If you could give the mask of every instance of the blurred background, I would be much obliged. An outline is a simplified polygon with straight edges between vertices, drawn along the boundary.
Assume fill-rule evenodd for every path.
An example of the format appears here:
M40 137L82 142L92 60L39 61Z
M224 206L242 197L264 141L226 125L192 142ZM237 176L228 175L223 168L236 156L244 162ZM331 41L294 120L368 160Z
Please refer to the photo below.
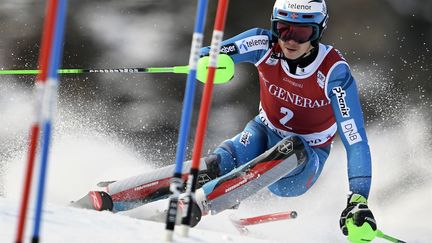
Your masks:
M365 0L337 1L328 1L330 23L322 41L340 49L347 59L358 82L367 125L378 124L384 129L397 125L407 116L422 115L421 119L431 119L432 65L431 49L432 31L432 0L391 0L383 1ZM180 4L169 0L150 1L82 0L72 0L70 4L66 30L63 68L100 68L149 67L187 65L196 6L196 1L184 1ZM155 163L168 164L174 156L186 75L176 74L83 74L62 76L59 99L60 111L58 118L60 123L68 115L73 117L77 126L95 126L106 132L114 133L135 147L136 151L151 158ZM0 0L0 69L36 69L39 50L44 10L44 1L34 0ZM257 73L253 65L239 64L235 78L229 84L216 86L206 148L210 149L240 131L247 122L256 114L259 100ZM17 136L15 127L26 123L32 107L23 102L19 110L10 106L20 100L29 100L35 76L2 76L0 84L0 109L1 117L0 156L6 157L22 146L22 138ZM225 34L227 38L253 27L268 28L273 1L255 1L237 0L231 1ZM206 29L205 45L209 45L217 1L210 1ZM195 123L198 111L202 84L200 86L195 104Z
M331 20L322 42L337 47L349 62L358 85L374 162L374 185L378 182L383 184L373 188L374 200L382 201L400 199L400 194L419 188L415 201L424 203L432 197L431 165L430 161L432 141L432 56L432 0L327 0ZM133 175L140 172L135 166L159 167L173 163L178 132L186 75L178 74L82 74L62 76L61 81L53 147L54 165L67 162L67 171L58 174L68 178L83 178L101 174L112 180L113 174L120 177L119 168L131 166L122 176ZM149 0L70 0L64 48L63 68L103 68L148 67L187 65L197 1ZM21 181L22 170L10 169L24 164L28 131L31 122L34 102L32 93L35 76L0 76L0 196L20 193L16 183L7 183L7 178L13 177L12 181ZM36 69L45 7L45 0L0 0L0 69ZM229 83L215 87L204 152L208 152L222 141L235 135L256 115L259 101L259 85L255 66L248 64L238 64L234 79ZM269 28L273 1L256 1L236 0L230 2L225 34L227 38L254 27ZM345 159L338 137L334 145L338 148L328 161L328 168L323 173L321 181L332 180L332 170L345 170ZM210 1L206 29L205 46L210 44L217 1ZM203 86L198 84L192 128L195 128ZM189 147L193 146L194 129L189 140ZM388 212L390 222L395 212ZM345 199L339 200L341 210ZM376 203L384 209L389 205ZM404 216L409 217L410 213L406 211ZM72 198L65 192L67 200ZM82 186L83 193L88 187ZM110 168L117 171L106 172Z

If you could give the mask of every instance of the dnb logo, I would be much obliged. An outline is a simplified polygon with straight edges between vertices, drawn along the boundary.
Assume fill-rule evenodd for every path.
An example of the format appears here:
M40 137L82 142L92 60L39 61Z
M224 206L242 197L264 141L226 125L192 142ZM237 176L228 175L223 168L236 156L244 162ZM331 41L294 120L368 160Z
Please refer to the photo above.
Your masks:
M287 154L291 153L293 150L293 145L292 141L288 140L285 140L283 143L278 146L278 150L280 153Z
M354 119L351 119L340 123L344 134L347 141L348 141L349 145L352 145L357 143L363 141L361 136L359 132Z

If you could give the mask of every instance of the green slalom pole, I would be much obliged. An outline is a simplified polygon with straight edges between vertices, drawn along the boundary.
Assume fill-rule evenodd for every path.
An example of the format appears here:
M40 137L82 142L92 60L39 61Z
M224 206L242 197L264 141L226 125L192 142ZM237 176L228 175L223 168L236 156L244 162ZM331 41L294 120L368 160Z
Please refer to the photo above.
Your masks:
M189 70L189 66L175 66L171 67L159 67L137 68L127 68L105 69L59 69L58 74L73 74L96 73L169 73L188 74ZM235 65L233 61L229 56L225 54L221 54L218 59L218 64L216 69L215 80L214 84L221 84L226 83L233 78L235 70ZM209 58L210 57L206 56L199 59L197 70L197 79L205 84L209 62ZM36 75L40 73L40 70L0 70L0 75Z

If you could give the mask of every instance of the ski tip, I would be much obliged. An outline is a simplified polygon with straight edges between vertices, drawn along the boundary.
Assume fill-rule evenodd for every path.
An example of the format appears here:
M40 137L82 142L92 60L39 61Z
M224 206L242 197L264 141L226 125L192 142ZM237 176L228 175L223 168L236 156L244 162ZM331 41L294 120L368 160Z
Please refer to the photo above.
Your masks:
M111 197L108 193L100 191L90 191L89 193L80 199L76 201L71 201L69 205L73 207L89 209L92 209L97 211L101 211L105 210L112 211L113 209L113 202Z

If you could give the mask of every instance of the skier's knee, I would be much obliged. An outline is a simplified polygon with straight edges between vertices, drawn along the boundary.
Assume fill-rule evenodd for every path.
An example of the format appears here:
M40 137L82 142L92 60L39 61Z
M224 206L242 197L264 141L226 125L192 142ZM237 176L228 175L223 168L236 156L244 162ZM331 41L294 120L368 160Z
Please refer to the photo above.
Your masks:
M298 158L304 157L304 162L300 163L298 167L268 187L270 191L274 194L278 196L287 197L292 197L299 196L303 194L309 190L318 178L323 168L323 164L320 160L319 156L313 151L308 147L306 145L302 153L300 150L297 153Z
M296 155L299 166L303 164L304 164L305 160L306 162L308 158L307 144L305 140L298 136L291 136L293 137L285 138L286 140L290 140L292 143L294 152Z
M214 179L220 176L220 170L219 166L220 162L220 156L217 154L211 154L208 156L203 158L206 165L206 169L207 175L211 178L209 179Z
M274 183L268 187L271 192L277 196L288 197L298 196L303 194L310 188L304 185L308 183L302 180L304 177L305 168L307 167L308 161L310 157L311 152L305 140L298 136L293 136L285 139L291 142L292 148L288 147L285 149L292 149L297 157L297 162L298 166L293 170L287 173L287 175Z
M219 160L218 163L220 171L220 175L223 175L229 172L236 167L236 158L234 146L232 141L231 140L227 140L222 143L214 150L213 154L218 156Z

